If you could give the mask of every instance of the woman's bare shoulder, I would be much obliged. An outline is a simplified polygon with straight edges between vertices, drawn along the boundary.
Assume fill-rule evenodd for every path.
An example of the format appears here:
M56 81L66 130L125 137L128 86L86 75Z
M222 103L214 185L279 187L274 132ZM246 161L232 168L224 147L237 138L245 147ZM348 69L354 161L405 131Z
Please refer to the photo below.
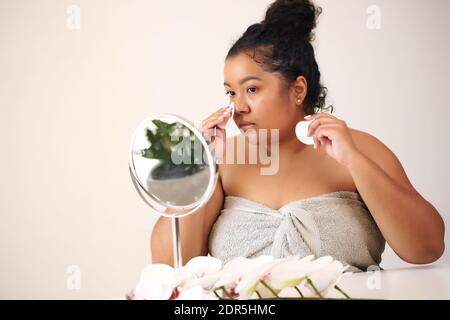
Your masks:
M372 154L375 152L380 151L380 149L389 150L389 149L383 142L373 135L368 133L361 130L354 129L350 128L351 135L354 142L356 146L361 152L366 153Z

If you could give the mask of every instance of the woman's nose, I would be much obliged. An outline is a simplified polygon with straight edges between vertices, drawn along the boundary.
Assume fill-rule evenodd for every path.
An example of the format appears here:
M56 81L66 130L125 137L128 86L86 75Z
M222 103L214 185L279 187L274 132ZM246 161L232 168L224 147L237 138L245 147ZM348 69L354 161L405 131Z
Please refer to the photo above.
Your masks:
M249 108L245 102L243 102L235 101L235 113L247 113L249 112Z

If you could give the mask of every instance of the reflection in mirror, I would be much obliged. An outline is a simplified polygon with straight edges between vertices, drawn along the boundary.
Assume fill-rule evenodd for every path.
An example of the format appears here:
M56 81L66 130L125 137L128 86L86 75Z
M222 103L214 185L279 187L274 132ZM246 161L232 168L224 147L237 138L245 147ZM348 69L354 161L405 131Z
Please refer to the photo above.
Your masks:
M208 144L199 130L186 120L178 116L166 114L154 116L142 122L135 132L131 143L129 157L129 169L133 183L142 199L147 203L152 211L160 215L173 218L174 246L175 267L181 267L178 219L193 213L202 207L210 198L217 180L216 165Z
M202 145L193 132L179 122L170 124L159 120L152 120L153 128L147 128L146 135L149 145L147 148L140 150L140 155L144 158L155 161L147 177L147 187L150 192L159 198L159 200L175 206L184 206L198 202L208 185L209 177L209 172L206 164L203 160L203 154Z

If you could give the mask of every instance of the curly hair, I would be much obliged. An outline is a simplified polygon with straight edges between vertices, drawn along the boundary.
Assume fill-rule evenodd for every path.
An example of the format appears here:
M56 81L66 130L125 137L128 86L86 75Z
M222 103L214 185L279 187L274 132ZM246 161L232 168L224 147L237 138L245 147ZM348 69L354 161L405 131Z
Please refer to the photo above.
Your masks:
M313 31L316 26L316 19L322 12L322 7L317 7L309 0L278 0L270 5L262 22L251 25L237 41L233 44L226 57L227 60L241 53L247 54L266 71L281 74L284 84L288 89L294 83L298 76L304 76L308 84L308 88L304 106L304 112L309 115L330 108L333 113L334 106L324 107L327 94L327 88L322 86L320 80L321 75L315 57L314 50L311 43L314 39Z

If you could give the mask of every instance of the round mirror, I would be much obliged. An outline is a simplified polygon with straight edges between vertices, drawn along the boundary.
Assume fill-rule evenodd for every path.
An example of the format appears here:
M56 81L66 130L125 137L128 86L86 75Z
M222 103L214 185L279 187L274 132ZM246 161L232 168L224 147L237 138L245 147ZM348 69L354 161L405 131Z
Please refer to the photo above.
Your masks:
M196 211L206 203L212 194L217 179L216 164L207 142L200 131L188 121L179 116L168 114L151 116L140 124L134 134L131 142L129 156L129 166L132 179L140 195L153 211L163 216L170 217L184 217Z

